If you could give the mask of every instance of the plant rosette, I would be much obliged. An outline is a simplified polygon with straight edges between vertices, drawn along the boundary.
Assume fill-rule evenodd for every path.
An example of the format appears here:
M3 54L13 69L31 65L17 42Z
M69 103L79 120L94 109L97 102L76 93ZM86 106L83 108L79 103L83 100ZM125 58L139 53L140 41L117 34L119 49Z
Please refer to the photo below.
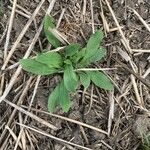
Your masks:
M56 107L56 106L60 105L64 112L68 112L71 106L70 95L70 93L75 92L79 85L83 85L85 87L83 88L88 88L91 83L93 83L100 88L104 89L105 90L113 90L113 85L108 77L103 72L95 70L96 71L89 71L88 69L84 71L81 71L80 68L86 67L93 63L94 63L101 60L106 54L106 49L100 46L101 42L103 38L103 34L101 30L97 30L94 34L92 34L84 48L79 45L80 44L74 43L69 45L65 47L63 52L51 52L51 51L39 54L36 57L27 59L21 59L20 62L21 65L24 70L34 74L37 75L46 75L59 74L63 78L60 82L50 94L48 98L48 111L53 112ZM56 48L60 47L61 43L59 39L51 32L50 32L49 28L54 29L55 29L55 26L53 20L50 16L46 15L44 19L44 29L45 35L49 43L55 48Z

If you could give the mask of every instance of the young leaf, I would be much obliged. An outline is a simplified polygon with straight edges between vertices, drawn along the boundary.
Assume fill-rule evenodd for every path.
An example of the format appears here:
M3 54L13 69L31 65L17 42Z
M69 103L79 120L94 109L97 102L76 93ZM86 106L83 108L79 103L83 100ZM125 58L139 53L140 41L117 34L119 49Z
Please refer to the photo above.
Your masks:
M64 50L66 55L67 56L71 56L75 54L75 52L76 54L79 49L80 49L80 45L78 44L71 44L67 46L67 48L66 46Z
M98 71L90 71L88 72L90 75L90 77L93 83L97 86L103 89L108 90L113 90L113 86L111 82L107 76L103 73Z
M100 43L101 42L103 38L103 34L101 30L97 30L90 38L87 44L86 48L86 52L84 58L85 59L89 58L94 55L99 47Z
M64 112L68 112L70 107L70 101L69 94L65 86L64 87L64 83L63 80L60 84L59 89L59 102Z
M49 30L49 26L51 28L55 28L55 25L54 25L52 17L51 17L48 15L46 15L44 19L44 30L46 37L50 44L52 44L52 46L54 46L56 48L60 46L60 42Z
M77 53L73 55L71 59L72 59L73 63L78 63L78 61L80 65L80 60L84 57L86 49L87 48L84 48L82 49Z
M48 110L49 112L53 112L56 106L58 105L59 101L59 89L60 85L56 85L58 86L54 89L55 90L51 92L48 98Z
M22 59L21 58L20 63L23 69L31 73L38 75L47 75L55 73L59 70L56 69L51 67L51 68L49 67L45 64L39 62L34 59Z
M97 49L97 50L94 55L86 59L82 59L81 64L83 64L83 66L86 66L92 63L96 63L94 62L101 60L106 54L106 49L102 48L101 48Z
M88 73L84 72L80 73L79 74L81 84L85 87L83 88L87 88L90 84L90 80L91 82L90 77L90 75Z
M77 87L78 80L77 76L74 71L72 65L67 65L65 66L64 75L64 84L67 90L70 91L75 91L75 90Z
M65 58L64 63L68 65L72 65L72 63L70 59L66 59Z
M41 63L45 64L49 67L60 68L61 67L63 63L61 55L60 55L56 52L49 52L51 53L46 53L40 54L36 57L36 61L40 62Z

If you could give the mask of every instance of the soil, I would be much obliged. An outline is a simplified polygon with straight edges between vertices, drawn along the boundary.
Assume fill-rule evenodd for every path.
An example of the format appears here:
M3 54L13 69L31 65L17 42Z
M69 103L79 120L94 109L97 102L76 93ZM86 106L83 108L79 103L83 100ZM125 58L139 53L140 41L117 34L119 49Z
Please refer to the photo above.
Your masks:
M150 135L150 91L148 87L141 83L139 79L135 78L140 95L140 97L144 103L143 109L136 98L134 89L130 77L130 73L114 60L118 60L125 64L132 70L130 63L126 61L117 51L121 50L127 53L138 69L138 75L141 77L150 66L148 61L149 53L140 52L142 53L133 52L131 55L121 42L121 36L118 30L107 32L100 15L101 9L99 0L93 0L94 28L101 28L105 34L102 44L107 50L107 56L101 61L93 65L92 67L112 68L118 68L107 72L116 85L113 95L114 101L114 117L113 117L109 136L89 128L82 127L72 122L69 122L41 112L42 111L47 111L47 99L49 94L55 87L59 81L59 76L50 76L41 77L32 106L31 112L37 116L58 127L58 131L54 131L32 118L28 117L25 125L36 128L61 139L95 150L136 150L142 142L141 129L146 135ZM111 92L105 91L94 86L90 85L90 86L83 95L83 88L79 87L76 93L72 95L72 103L71 108L68 113L63 113L59 106L54 113L55 114L76 120L103 130L107 132L108 130L108 126L111 103ZM150 50L150 33L144 26L139 19L128 7L134 8L150 27L150 0L108 0L109 3L114 12L116 17L129 44L131 49ZM67 37L67 40L71 43L80 43L83 47L92 33L90 2L91 1L87 0L86 11L85 16L82 15L84 1L76 0L64 0L60 1L56 0L51 13L57 25L62 9L66 9L58 30ZM46 136L35 132L29 129L24 129L24 137L25 149L50 150L72 150L83 149L49 138ZM41 23L50 2L45 1L36 17L36 28L34 23L32 23L18 46L12 56L6 68L18 62L24 55L31 43ZM12 135L10 135L8 131L4 134L5 126L9 120L14 108L10 106L3 101L0 105L0 149L3 150L5 149L10 150L15 148L16 141ZM2 1L0 20L0 69L4 62L4 46L6 38L6 31L11 13L11 10L7 7L12 6L11 2L7 0ZM32 75L22 70L6 99L16 104L29 79ZM20 14L16 13L10 38L10 42L8 50L10 50L28 20L29 19ZM16 66L12 69L1 71L0 84L0 96L2 95L10 81L16 70ZM28 89L19 106L27 110L30 104L30 103L37 77L34 75L32 81ZM16 123L25 119L26 115L17 111L14 116L9 125L15 136L18 137L21 129ZM18 0L18 5L22 6L30 14L32 14L40 2L40 0ZM48 44L42 32L30 55L31 57L46 48ZM110 29L116 28L115 22L104 0L102 0L104 14ZM150 85L150 74L144 80ZM93 100L90 99L92 88L93 87ZM4 82L2 83L3 72L5 76ZM18 149L22 149L18 145Z

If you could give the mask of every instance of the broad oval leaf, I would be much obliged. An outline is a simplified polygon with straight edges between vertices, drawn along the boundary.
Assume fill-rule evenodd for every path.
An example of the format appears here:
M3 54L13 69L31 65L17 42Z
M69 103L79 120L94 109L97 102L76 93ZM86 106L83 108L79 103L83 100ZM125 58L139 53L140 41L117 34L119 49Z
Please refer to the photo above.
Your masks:
M50 52L48 53L37 54L39 55L36 57L36 61L37 61L44 64L48 65L49 67L60 68L61 67L63 63L61 55L60 55L56 52Z
M90 84L91 78L90 80L90 75L88 73L84 72L80 73L79 74L81 84L85 87L83 88L87 88Z
M19 61L21 65L24 70L37 75L47 75L55 73L58 71L56 68L51 68L49 67L45 64L39 62L34 59L22 59Z
M97 30L90 38L87 44L86 48L86 52L84 58L85 59L89 58L95 54L100 45L101 40L102 42L103 36L103 32L101 30Z
M75 91L75 90L77 87L78 83L78 79L76 74L73 69L72 65L67 65L65 66L64 75L64 84L65 86L68 91Z
M49 112L53 112L56 107L59 103L59 89L60 85L57 85L57 86L50 94L48 98L48 110Z
M93 63L100 60L105 56L106 56L106 49L105 49L101 47L102 48L97 49L96 53L90 58L89 59L89 63Z
M106 49L105 49L101 47L102 48L97 49L97 50L94 55L86 59L83 59L81 62L82 65L85 66L90 65L88 64L95 63L97 61L101 60L106 54Z
M63 80L60 84L59 89L59 102L64 112L68 112L70 108L71 102L70 103L69 93L64 85L64 84Z
M78 44L71 44L67 46L66 46L64 50L66 55L67 56L71 56L78 52L79 48L80 50L80 45Z
M60 42L49 30L49 28L55 28L55 25L54 25L52 17L51 17L48 15L46 15L44 19L44 29L45 35L50 44L52 44L52 46L54 46L56 48L60 46Z
M110 80L104 73L97 71L89 71L90 77L93 83L97 86L103 89L108 90L113 90L113 85Z

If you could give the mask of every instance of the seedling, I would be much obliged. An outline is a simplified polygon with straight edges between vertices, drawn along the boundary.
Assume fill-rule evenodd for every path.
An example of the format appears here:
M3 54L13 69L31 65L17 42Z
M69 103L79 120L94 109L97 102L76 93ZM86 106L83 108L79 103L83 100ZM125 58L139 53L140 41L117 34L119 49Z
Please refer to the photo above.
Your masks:
M65 47L63 52L47 52L39 54L36 57L28 59L22 59L21 58L20 63L23 69L31 73L38 75L42 75L59 74L62 78L61 82L60 82L50 94L48 100L48 111L53 112L56 106L59 105L61 106L64 112L68 112L69 109L71 104L70 99L70 93L75 92L79 85L83 85L85 89L86 87L87 89L91 82L92 82L97 86L103 89L108 90L113 90L113 86L111 82L107 76L102 72L98 71L79 71L79 68L86 67L93 63L102 59L106 54L106 50L100 46L100 44L103 38L103 33L99 30L97 30L90 38L87 43L87 45L83 48L78 44L77 43L73 44L71 44ZM44 21L44 29L45 35L47 39L52 46L56 48L60 46L61 43L49 29L54 29L55 27L53 20L50 16L46 15Z
M150 137L146 138L148 139L144 139L144 142L140 145L139 150L150 150Z
M141 133L142 142L141 143L138 149L141 150L150 150L150 137L149 133L148 135L145 133Z

